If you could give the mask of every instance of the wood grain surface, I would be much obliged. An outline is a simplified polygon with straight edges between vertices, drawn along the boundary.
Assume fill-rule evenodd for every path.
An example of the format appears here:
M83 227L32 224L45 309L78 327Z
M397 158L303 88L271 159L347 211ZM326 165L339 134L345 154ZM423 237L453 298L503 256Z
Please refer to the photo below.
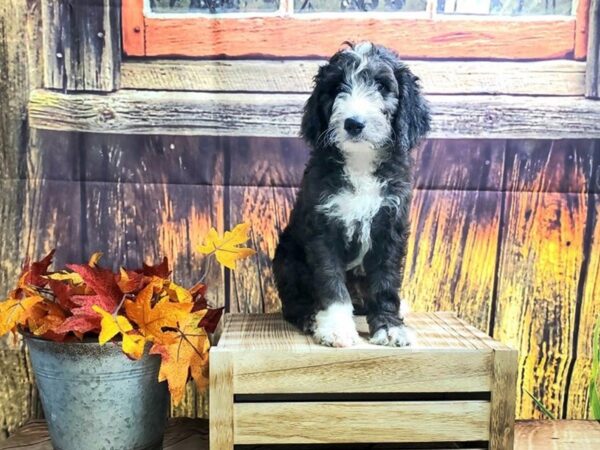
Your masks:
M592 421L563 421L529 421L517 422L515 426L515 450L589 450L597 448L600 444L600 423ZM208 421L200 419L170 419L165 438L164 450L209 450L208 443ZM7 441L0 442L0 450L52 450L48 435L46 424L41 421L32 421L22 428ZM384 445L344 445L346 450L394 450L394 446ZM243 447L247 450L274 450L278 447L265 445ZM314 445L308 444L295 447L299 450L314 450ZM319 449L326 450L339 450L339 445L331 446L325 445ZM411 450L403 446L401 450Z
M470 59L474 58L499 59L556 59L571 56L575 45L575 17L562 17L535 19L518 17L512 18L483 17L478 20L440 16L433 20L425 17L388 17L383 21L377 18L345 18L338 15L308 18L298 14L290 17L208 18L203 17L168 19L145 16L143 33L134 33L130 26L124 29L125 43L124 52L130 56L154 56L177 55L202 57L224 55L234 57L254 55L284 57L327 56L335 52L341 43L347 40L360 41L364 40L375 41L398 50L406 58ZM139 0L124 0L123 9L135 8ZM211 39L205 39L206 33L197 33L200 28L210 33ZM140 53L142 39L145 43L144 52ZM252 34L257 39L247 39Z
M121 35L120 31L121 15L120 0L82 0L74 2L69 0L41 0L44 68L44 87L54 89L92 91L112 91L118 88L120 72L121 52Z
M37 90L32 93L29 103L29 119L32 127L60 131L77 131L103 133L115 133L285 137L298 136L302 108L307 96L303 94L217 93L174 91L155 91L123 90L107 95L81 93L69 95L47 90ZM432 138L534 138L543 139L584 138L588 139L600 137L600 103L580 97L544 97L472 95L466 96L444 95L429 95L428 99L432 110Z
M42 58L39 30L41 26L40 11L35 2L23 0L8 0L0 2L0 64L2 75L0 79L0 228L2 235L0 242L0 302L19 274L22 257L43 245L37 234L48 237L47 231L52 228L46 224L38 231L28 214L36 204L34 211L39 212L40 204L36 200L41 192L33 186L39 185L35 179L42 170L42 159L39 149L38 133L27 128L26 117L27 99L32 88L41 87L42 71L39 62ZM0 341L0 441L31 417L39 417L38 399L26 351L21 344L11 346L3 337ZM40 214L48 219L48 215Z
M586 69L586 96L592 98L596 98L600 97L600 0L590 0L588 40L588 55Z
M385 404L385 414L381 414L382 407L381 402L317 402L247 403L234 404L235 442L241 444L292 444L371 443L376 438L380 443L476 441L484 441L489 439L489 428L490 403L485 401L419 402L396 402L390 401ZM294 426L281 426L287 422Z
M324 60L289 60L285 61L271 60L139 60L126 60L121 67L121 87L127 89L222 92L227 91L294 92L311 92L313 85L313 77ZM502 61L427 61L413 60L408 62L409 67L421 80L424 92L428 94L487 94L569 96L581 96L585 89L585 63L569 60L533 61L524 62Z

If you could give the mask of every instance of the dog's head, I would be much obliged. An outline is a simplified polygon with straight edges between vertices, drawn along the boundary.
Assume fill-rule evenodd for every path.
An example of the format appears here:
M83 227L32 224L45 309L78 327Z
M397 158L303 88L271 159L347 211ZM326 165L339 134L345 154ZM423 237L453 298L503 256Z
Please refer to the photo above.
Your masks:
M305 106L301 130L302 136L315 148L324 145L334 145L343 151L362 146L378 149L391 147L404 152L412 149L429 130L430 117L427 105L421 94L418 79L400 60L394 51L367 42L348 46L334 55L325 65L321 66L315 78L315 87Z

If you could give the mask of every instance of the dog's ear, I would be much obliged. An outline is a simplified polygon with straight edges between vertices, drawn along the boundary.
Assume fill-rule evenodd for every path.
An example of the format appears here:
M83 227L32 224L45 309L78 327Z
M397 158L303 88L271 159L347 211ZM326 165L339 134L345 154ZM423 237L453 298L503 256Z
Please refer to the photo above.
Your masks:
M396 146L401 152L406 152L414 148L430 129L430 114L428 105L422 94L418 78L404 64L400 63L394 71L395 76L398 84L399 96L398 108L394 120L394 129L396 136Z
M318 84L318 75L315 79L316 86L311 95L305 103L301 125L301 136L314 148L316 147L319 137L328 125L323 123L322 115L319 104L320 90Z
M343 78L343 72L337 64L334 64L336 55L333 56L329 63L320 67L317 74L314 78L315 87L311 95L305 104L304 109L301 126L301 136L314 148L318 147L318 141L325 133L329 125L329 121L334 100Z

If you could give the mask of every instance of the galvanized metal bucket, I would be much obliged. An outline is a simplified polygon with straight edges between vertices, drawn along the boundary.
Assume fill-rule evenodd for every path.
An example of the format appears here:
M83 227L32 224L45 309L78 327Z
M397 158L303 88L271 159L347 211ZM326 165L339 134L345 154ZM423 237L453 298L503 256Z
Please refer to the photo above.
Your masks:
M96 342L58 343L41 339L25 334L25 339L29 349L33 368L54 450L161 450L169 403L169 396L166 384L157 382L160 360L157 356L146 355L138 361L131 360L124 355L118 343L108 343L102 347Z

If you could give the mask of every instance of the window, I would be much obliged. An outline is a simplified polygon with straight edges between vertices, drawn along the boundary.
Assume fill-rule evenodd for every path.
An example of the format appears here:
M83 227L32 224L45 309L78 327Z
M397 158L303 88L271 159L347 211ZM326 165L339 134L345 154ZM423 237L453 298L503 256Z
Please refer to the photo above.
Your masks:
M320 57L332 54L344 40L372 40L397 49L404 58L463 59L506 59L529 60L556 59L583 59L585 55L588 0L304 0L123 0L124 53L131 56L249 57L255 56L283 57Z

